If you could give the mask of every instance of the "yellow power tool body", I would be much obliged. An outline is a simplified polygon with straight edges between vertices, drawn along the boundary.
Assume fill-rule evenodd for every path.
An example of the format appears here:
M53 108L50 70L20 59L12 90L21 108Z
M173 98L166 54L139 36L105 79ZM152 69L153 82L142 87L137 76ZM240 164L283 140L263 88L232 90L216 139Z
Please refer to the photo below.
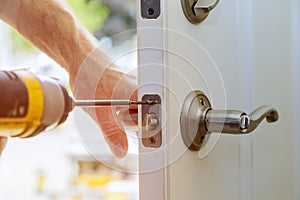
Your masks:
M18 137L25 138L34 136L45 130L48 127L55 126L65 121L69 113L73 108L73 100L68 94L65 88L60 85L57 81L53 79L35 75L29 71L25 70L18 70L14 71L0 71L0 135L6 137Z

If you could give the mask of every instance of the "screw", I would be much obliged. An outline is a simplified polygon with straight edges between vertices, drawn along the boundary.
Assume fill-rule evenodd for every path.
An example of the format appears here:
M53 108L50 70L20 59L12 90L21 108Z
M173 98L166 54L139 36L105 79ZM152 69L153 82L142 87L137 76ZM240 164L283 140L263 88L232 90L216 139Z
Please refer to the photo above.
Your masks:
M206 106L206 103L204 99L202 98L200 98L200 103L202 106Z
M147 12L149 15L153 15L154 13L154 9L153 8L149 8L147 11Z
M150 137L149 140L151 144L155 144L156 142L155 138L154 137Z

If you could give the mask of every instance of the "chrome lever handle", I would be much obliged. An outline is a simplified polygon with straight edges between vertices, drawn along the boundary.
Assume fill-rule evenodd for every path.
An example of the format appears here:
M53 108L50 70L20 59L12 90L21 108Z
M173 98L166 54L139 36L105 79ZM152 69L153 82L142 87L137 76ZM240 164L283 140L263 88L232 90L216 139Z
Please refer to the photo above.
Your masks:
M276 109L272 107L268 106L261 106L254 111L249 115L243 112L234 110L212 110L212 109L208 111L205 118L205 122L206 128L208 132L215 132L233 134L246 134L251 132L256 129L259 124L266 118L266 121L270 123L278 121L279 115Z
M275 108L266 105L258 108L249 115L250 119L250 123L248 128L243 132L245 133L249 133L253 131L261 122L262 121L266 118L266 120L268 123L272 123L278 121L279 117L279 113L278 112Z
M246 134L251 132L256 129L259 124L265 119L270 123L276 122L279 118L278 112L275 108L268 106L262 106L255 110L249 115L244 112L236 110L212 110L210 102L206 95L200 91L196 90L191 92L186 98L181 111L180 124L182 137L185 144L189 149L194 151L200 149L202 145L204 145L208 139L211 133L215 132L216 133L241 134Z

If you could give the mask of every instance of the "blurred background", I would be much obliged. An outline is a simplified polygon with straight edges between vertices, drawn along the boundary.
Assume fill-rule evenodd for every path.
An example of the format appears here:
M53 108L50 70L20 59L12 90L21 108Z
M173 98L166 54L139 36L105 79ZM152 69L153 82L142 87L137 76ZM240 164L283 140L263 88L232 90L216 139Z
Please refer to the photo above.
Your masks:
M108 200L112 199L129 200L138 199L138 180L136 172L137 168L137 142L134 130L128 131L129 139L129 154L123 159L116 159L110 152L97 125L80 109L76 109L69 117L66 122L57 128L30 139L10 139L8 144L0 160L0 199L21 200L84 200L101 199ZM99 41L99 45L122 69L130 71L137 67L136 42L136 2L132 0L67 0L81 22ZM68 83L68 73L47 56L34 47L14 30L0 20L0 68L10 70L14 69L27 68L36 73L57 78L70 91ZM90 152L91 145L94 149L99 147L101 160L97 159Z

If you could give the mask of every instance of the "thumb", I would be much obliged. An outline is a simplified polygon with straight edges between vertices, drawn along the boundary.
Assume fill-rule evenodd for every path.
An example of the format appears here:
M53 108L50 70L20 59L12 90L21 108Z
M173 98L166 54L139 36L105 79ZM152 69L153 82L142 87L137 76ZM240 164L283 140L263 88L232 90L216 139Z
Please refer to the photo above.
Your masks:
M120 158L124 157L126 155L128 148L128 143L125 131L123 126L117 116L115 111L110 107L101 107L96 109L96 113L98 124L99 124L105 138L110 147L110 148L114 155Z

